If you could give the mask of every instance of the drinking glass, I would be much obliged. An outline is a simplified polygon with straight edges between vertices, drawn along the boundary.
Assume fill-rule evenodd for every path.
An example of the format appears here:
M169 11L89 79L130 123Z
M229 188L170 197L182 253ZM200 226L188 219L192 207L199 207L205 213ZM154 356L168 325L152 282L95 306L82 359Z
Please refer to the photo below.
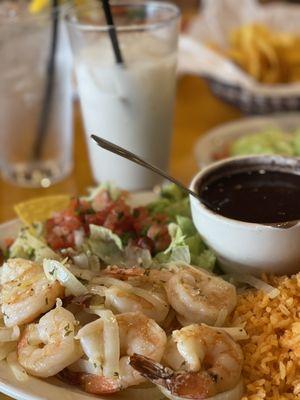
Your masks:
M32 187L47 187L63 178L70 172L72 165L72 117L71 52L68 42L68 37L60 15L62 10L58 9L43 12L37 15L29 14L27 3L19 2L3 3L0 12L0 115L1 126L0 131L0 167L3 177L18 185Z
M176 60L180 12L175 5L161 2L127 2L119 1L111 4L111 8L121 52L123 63L117 63L108 28L101 5L95 5L84 8L71 8L66 15L67 24L73 50L78 89L93 175L97 182L109 180L126 189L130 190L151 188L162 181L160 177L130 162L99 148L90 138L90 134L96 134L135 153L166 171L168 167L172 130L173 108L176 78Z

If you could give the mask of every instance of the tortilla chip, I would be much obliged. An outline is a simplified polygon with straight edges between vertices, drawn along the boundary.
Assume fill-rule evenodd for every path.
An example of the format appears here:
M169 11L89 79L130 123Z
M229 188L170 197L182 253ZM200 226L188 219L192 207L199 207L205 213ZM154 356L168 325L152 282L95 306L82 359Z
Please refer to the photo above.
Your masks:
M62 211L68 207L70 200L70 196L66 195L55 195L51 196L48 196L36 198L17 204L14 208L16 213L20 219L24 224L29 226L36 222L42 222L51 217L54 212Z

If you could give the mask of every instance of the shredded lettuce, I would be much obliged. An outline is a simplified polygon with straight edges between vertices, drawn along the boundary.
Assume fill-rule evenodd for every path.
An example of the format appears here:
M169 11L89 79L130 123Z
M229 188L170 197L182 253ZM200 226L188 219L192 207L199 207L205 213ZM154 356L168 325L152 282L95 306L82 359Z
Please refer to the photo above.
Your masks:
M185 243L185 237L183 234L182 230L178 225L174 223L170 223L168 227L169 234L171 238L171 242L168 248L163 252L157 254L155 258L157 262L164 263L181 261L189 264L191 260L190 256L190 252L188 247Z
M209 249L205 249L200 255L192 254L191 260L192 258L192 264L208 270L213 270L214 267L216 263L216 257L214 253L210 250Z
M77 296L83 295L87 293L87 289L62 262L55 260L47 259L43 259L43 266L44 272L48 280L52 282L56 280L60 282L62 286L64 286L72 295Z
M116 264L131 267L137 265L148 268L159 263L182 262L212 270L215 263L215 256L205 245L198 233L192 221L190 212L189 199L185 192L172 183L163 187L158 198L147 206L152 216L161 213L166 214L171 243L167 249L159 253L153 258L149 250L140 248L128 241L129 244L121 237L105 227L91 224L89 236L82 239L76 249L79 253L75 255L74 260L75 264L82 268L97 270L101 269L101 262L108 265ZM34 232L30 231L26 228L21 230L19 235L9 250L9 257L13 258L20 257L41 262L45 259L60 260L61 256L52 250L46 243L43 237L43 224L36 226ZM108 183L101 185L97 188L92 190L86 200L91 201L103 190L107 190L112 199L116 200L120 196L121 191ZM93 267L89 264L91 259Z
M90 235L86 243L91 252L98 257L107 264L116 264L122 260L123 251L123 247L122 242L119 236L115 234L110 230L102 226L90 225Z
M139 265L145 268L149 268L151 266L152 262L152 257L150 251L147 249L143 249L139 247L128 245L130 246L126 246L124 256L124 263L127 267L131 267Z
M91 224L89 227L90 229L90 239L93 240L100 240L106 242L110 242L114 243L116 247L120 250L123 250L123 247L122 242L119 236L115 234L109 229L102 226L99 226Z
M87 189L88 193L88 196L82 196L81 199L83 200L90 201L94 200L96 196L100 193L105 190L109 193L111 199L114 201L118 199L121 193L121 190L115 186L115 185L110 182L105 182L107 183L102 183L96 187L90 188Z
M188 237L188 236L192 236L197 234L197 231L193 223L192 219L184 216L178 215L176 217L176 221L178 225L181 229L183 234Z
M211 271L215 266L216 258L212 251L209 250L198 233L191 218L189 202L188 196L179 188L175 185L171 184L164 187L162 190L160 199L152 203L149 207L152 214L161 213L166 213L171 221L168 227L171 240L169 247L164 252L158 253L155 257L155 261L159 263L178 262L183 262L204 268Z
M52 250L42 239L36 237L30 233L28 228L24 228L20 231L19 235L9 250L9 258L24 258L33 260L39 262L43 261L45 258L60 259L59 255Z
M169 233L171 237L171 242L168 248L163 252L156 255L155 260L160 263L179 262L183 262L204 268L211 271L214 267L216 259L215 255L209 250L206 247L204 243L194 227L191 220L190 221L185 217L178 217L179 224L173 223L169 223Z
M171 242L169 246L164 252L165 255L169 255L169 261L182 261L188 263L190 263L190 254L189 249L185 242L185 238L186 238L180 226L174 223L170 223L168 227L169 234L171 238Z
M140 265L147 268L152 264L174 262L182 262L212 270L215 264L215 255L208 249L199 235L192 221L191 216L189 200L187 194L174 184L163 186L158 198L146 206L152 216L159 214L166 214L169 224L168 228L171 239L169 247L165 251L158 253L152 260L149 250L141 249L127 244L123 237L121 238L108 229L98 226L90 225L90 237L87 239L86 244L90 252L98 257L106 264L120 264L128 266L136 265ZM89 193L88 201L94 199L100 191L104 189L109 191L110 195L113 199L117 199L120 195L120 190L109 184L103 184Z
M295 153L296 156L300 156L300 129L297 129L294 135L293 142Z
M160 213L167 214L171 221L175 221L177 215L181 215L182 216L191 217L189 202L188 196L177 186L175 184L171 184L163 187L160 194L160 198L149 205L148 208L153 216L154 215Z
M120 264L129 267L139 265L143 266L144 268L148 268L152 263L152 258L149 250L140 248L135 246L127 246L124 248L120 237L114 233L109 229L100 226L90 225L90 235L84 246L86 252L87 250L101 259L105 264Z

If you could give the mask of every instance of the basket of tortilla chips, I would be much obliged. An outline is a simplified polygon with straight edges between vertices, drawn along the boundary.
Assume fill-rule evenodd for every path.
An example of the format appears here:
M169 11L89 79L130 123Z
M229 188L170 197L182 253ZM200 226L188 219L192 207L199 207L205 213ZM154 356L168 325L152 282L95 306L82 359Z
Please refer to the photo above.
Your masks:
M300 110L300 5L282 4L273 4L261 5L253 0L245 0L237 2L233 0L220 0L215 2L207 0L200 15L192 22L186 34L182 36L180 44L181 54L179 66L181 71L199 74L207 79L212 90L217 96L241 109L246 113L261 114L282 111Z

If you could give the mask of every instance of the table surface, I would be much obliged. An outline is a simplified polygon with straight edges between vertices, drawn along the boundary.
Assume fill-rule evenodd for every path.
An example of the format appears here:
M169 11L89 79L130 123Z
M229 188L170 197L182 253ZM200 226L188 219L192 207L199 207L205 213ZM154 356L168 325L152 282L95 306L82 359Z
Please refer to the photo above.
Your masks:
M240 117L240 113L232 107L225 104L217 99L210 93L209 89L204 81L197 77L188 76L184 76L179 78L176 97L175 110L174 131L171 156L170 171L173 175L184 183L188 184L191 178L198 168L194 156L194 147L197 140L202 135L209 129L217 125ZM33 197L61 193L69 193L73 195L85 193L86 187L94 185L90 170L79 106L77 102L74 105L74 167L73 171L69 177L63 181L47 189L27 189L14 186L0 179L0 223L15 217L13 206L17 203ZM0 400L9 399L8 397L0 394Z

